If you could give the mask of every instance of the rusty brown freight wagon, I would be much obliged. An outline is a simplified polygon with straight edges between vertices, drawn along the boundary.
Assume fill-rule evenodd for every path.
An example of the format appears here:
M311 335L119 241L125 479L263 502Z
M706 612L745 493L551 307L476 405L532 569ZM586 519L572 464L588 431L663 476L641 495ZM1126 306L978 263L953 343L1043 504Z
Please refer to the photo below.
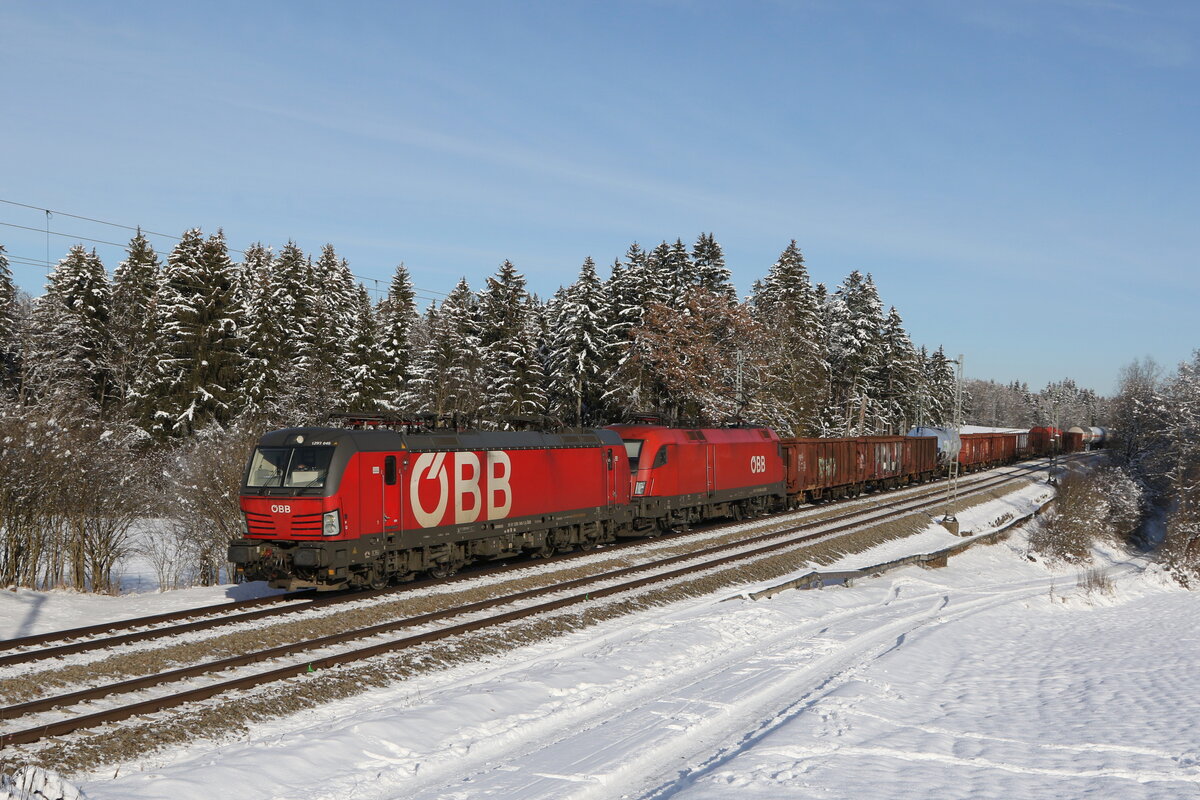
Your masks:
M881 436L876 437L824 438L803 438L787 439L782 442L789 502L793 505L828 498L853 496L869 490L889 488L933 477L936 472L936 439L932 437Z

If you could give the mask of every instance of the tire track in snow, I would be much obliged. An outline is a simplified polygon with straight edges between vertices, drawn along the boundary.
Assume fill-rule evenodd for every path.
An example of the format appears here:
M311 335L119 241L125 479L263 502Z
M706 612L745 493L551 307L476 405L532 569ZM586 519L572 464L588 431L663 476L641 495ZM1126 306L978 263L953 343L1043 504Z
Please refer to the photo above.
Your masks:
M1018 599L1043 593L1051 580L1043 579L973 592L949 613L944 588L920 580L906 583L938 590L908 598L898 598L895 586L884 601L822 618L801 631L794 630L752 646L755 652L746 660L745 648L704 666L649 681L636 690L609 695L556 715L559 719L525 728L517 743L473 753L467 765L457 761L453 783L420 781L420 786L406 785L410 797L487 795L511 797L598 798L645 791L646 784L657 784L644 797L663 797L720 765L800 713L880 657L904 644L910 635L928 625L952 621ZM664 775L663 764L696 764ZM749 661L747 666L731 671L730 666Z

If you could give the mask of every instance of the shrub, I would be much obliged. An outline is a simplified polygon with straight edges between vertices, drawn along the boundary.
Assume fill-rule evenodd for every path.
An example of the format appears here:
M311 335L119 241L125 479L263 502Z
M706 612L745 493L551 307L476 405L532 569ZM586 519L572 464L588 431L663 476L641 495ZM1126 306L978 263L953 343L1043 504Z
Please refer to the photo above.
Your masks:
M1060 485L1053 512L1042 519L1040 525L1035 527L1030 537L1030 548L1048 557L1073 563L1086 562L1094 542L1101 541L1113 544L1125 544L1140 520L1142 496L1141 488L1121 470L1115 467L1103 467L1089 473L1070 473Z

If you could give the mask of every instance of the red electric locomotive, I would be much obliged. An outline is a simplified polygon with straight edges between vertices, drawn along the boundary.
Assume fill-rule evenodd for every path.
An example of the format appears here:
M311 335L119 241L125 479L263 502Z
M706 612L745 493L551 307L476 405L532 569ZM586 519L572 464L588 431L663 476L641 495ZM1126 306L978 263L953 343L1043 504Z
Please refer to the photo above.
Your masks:
M246 580L268 579L273 587L334 589L349 586L378 586L422 572L444 577L471 560L501 558L525 552L547 555L557 550L591 546L615 538L617 529L629 523L630 472L625 447L617 433L603 430L566 431L561 433L436 431L414 435L385 430L301 428L266 433L251 457L240 494L246 525L245 537L230 544L229 557Z
M634 521L631 533L642 535L715 518L754 516L783 506L785 493L780 441L776 433L768 428L686 429L644 424L608 426L624 440L631 468L631 498Z

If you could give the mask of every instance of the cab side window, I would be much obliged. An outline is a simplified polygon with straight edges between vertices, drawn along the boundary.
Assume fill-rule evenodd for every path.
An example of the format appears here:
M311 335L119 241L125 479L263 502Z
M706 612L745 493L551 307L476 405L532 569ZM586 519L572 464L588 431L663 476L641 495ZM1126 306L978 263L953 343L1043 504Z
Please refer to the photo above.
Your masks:
M386 485L395 485L397 480L397 460L395 456L390 455L385 458L384 475Z
M667 446L663 445L658 450L652 463L651 468L655 468L666 465L668 460L667 451Z

